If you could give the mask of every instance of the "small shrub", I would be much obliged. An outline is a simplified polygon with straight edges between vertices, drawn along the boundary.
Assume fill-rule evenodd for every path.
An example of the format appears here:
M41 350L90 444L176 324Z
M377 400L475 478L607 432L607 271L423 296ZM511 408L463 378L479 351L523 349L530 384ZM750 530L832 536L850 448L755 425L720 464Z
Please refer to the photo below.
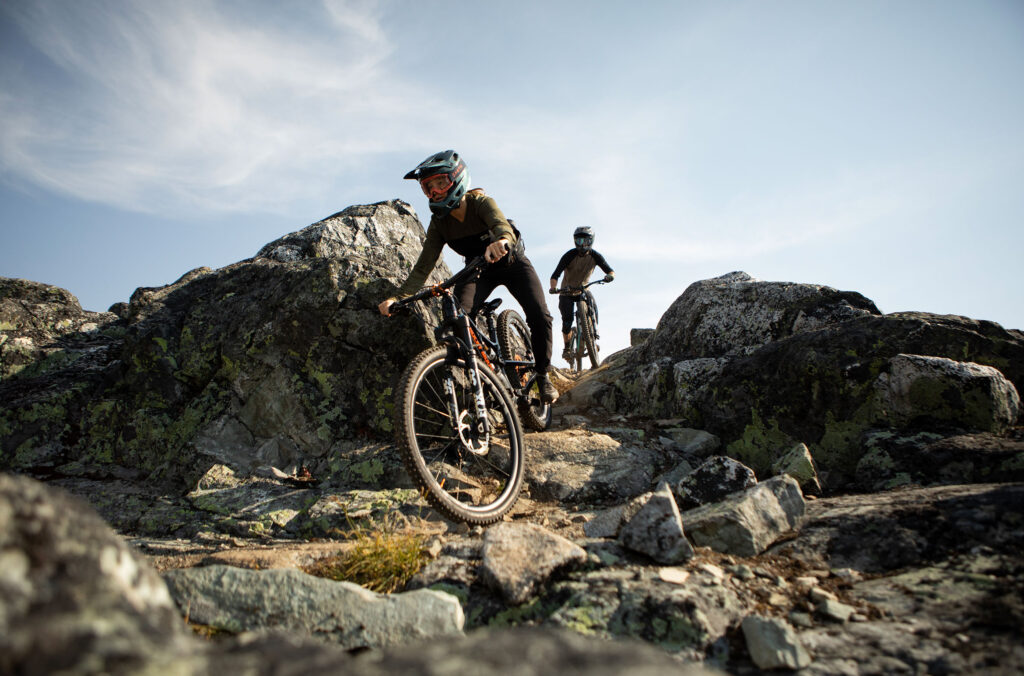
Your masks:
M424 550L425 536L417 534L399 534L383 532L370 532L363 530L355 534L352 548L347 552L318 561L304 570L310 574L335 580L353 582L377 593L391 593L402 590L410 579L421 569L428 557Z

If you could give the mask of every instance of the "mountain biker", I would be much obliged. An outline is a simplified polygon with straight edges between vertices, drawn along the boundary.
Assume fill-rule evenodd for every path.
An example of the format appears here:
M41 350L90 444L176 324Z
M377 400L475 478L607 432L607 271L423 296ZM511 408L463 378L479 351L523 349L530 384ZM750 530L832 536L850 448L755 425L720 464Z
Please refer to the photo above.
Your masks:
M537 379L542 401L552 404L559 395L548 378L552 348L552 317L548 311L541 281L528 258L519 233L507 220L495 201L479 188L469 190L470 179L464 159L452 149L431 155L406 175L405 179L417 180L428 199L432 215L422 250L412 270L396 296L385 300L377 307L382 314L390 316L390 305L400 298L407 297L419 289L435 266L445 244L467 260L482 255L490 265L478 276L458 285L454 291L465 311L470 312L482 305L497 286L504 285L523 308L535 355Z
M587 283L596 266L606 273L603 281L608 282L614 280L614 272L602 255L592 248L594 240L594 233L592 227L580 226L573 232L574 247L562 256L551 276L549 293L555 293L558 288L558 277L564 272L562 287L581 287ZM570 343L573 320L573 310L576 299L582 291L560 295L559 308L562 320L562 332L564 344L562 357L571 363L572 358Z

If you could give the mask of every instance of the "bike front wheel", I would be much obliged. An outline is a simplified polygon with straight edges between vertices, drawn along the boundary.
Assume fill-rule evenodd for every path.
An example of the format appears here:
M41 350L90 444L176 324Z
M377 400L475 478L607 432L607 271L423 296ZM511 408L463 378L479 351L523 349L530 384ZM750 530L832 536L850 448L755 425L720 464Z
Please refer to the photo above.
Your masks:
M595 369L599 366L598 351L594 335L595 331L589 311L582 313L580 324L580 333L581 345L580 349L581 355L584 351L588 354L591 368ZM590 310L585 306L585 310Z
M480 382L475 389L472 385L473 374L463 360L447 360L447 347L439 346L422 352L403 373L397 395L397 426L398 440L404 463L413 479L436 509L450 519L477 525L485 525L497 521L514 506L522 486L524 471L524 451L522 426L511 396L487 367L479 368ZM477 410L477 388L483 397L483 417Z

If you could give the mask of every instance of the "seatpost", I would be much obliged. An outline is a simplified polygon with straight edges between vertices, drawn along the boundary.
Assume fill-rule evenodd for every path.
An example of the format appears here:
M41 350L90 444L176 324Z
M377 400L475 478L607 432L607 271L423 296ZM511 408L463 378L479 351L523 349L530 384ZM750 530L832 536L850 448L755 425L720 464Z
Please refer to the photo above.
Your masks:
M497 339L497 326L494 313L492 312L488 314L487 321L489 337L499 343L499 350L500 348L500 343ZM508 355L504 355L504 358L508 358Z

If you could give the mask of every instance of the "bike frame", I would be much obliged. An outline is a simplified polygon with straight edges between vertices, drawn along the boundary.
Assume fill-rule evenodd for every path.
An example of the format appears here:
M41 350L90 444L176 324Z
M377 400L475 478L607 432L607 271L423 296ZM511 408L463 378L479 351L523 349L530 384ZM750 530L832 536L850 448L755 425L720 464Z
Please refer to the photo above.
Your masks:
M455 297L453 287L487 264L482 256L469 261L464 269L445 282L422 290L406 299L396 302L392 307L402 308L430 296L441 298L443 321L434 333L438 341L455 349L464 357L471 380L471 385L476 395L478 413L488 425L480 382L479 363L481 358L516 397L521 397L525 382L513 383L508 371L523 368L533 369L537 362L530 360L512 360L502 352L500 343L497 339L497 327L493 311L501 301L490 301L481 307L487 318L489 335L482 333Z
M580 292L575 301L574 318L575 323L573 327L570 342L573 354L582 354L582 333L579 328L583 311L583 302L587 302L587 309L593 314L593 323L595 330L598 322L598 313L595 299L592 293L588 291L590 286L608 283L601 279L586 284L580 287L568 287L558 290L559 294L569 295L574 292Z

